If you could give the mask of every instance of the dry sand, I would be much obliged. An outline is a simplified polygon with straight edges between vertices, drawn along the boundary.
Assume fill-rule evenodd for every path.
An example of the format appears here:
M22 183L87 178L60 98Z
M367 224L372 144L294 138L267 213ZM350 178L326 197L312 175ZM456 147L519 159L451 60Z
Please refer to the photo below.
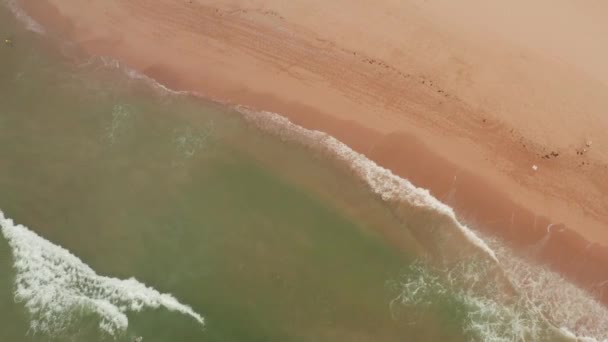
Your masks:
M608 279L608 62L608 3L600 0L517 0L497 2L478 0L383 0L379 1L323 0L221 0L21 0L26 11L56 34L78 43L85 53L112 56L177 90L193 90L209 98L283 114L304 127L326 131L382 165L428 189L437 197L455 208L462 220L506 238L524 250L544 236L546 245L539 257L570 277L589 287ZM546 237L549 223L560 224ZM608 303L608 291L602 300Z

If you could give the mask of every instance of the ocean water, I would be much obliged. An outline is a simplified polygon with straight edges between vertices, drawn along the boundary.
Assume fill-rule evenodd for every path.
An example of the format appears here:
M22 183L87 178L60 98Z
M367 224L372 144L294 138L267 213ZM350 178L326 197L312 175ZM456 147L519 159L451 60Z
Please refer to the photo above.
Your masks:
M0 341L132 341L141 336L144 341L527 341L608 340L608 313L592 297L541 266L531 264L491 237L482 237L458 220L452 210L421 189L378 166L326 134L302 129L276 114L222 106L187 94L175 93L108 57L75 58L69 45L46 33L12 3L0 9L0 33L13 41L0 47Z

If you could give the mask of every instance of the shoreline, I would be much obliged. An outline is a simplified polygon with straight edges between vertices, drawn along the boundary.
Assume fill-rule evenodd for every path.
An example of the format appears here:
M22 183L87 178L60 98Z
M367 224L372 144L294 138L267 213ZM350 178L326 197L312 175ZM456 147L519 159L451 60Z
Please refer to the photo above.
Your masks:
M492 119L440 88L431 88L423 81L384 62L370 58L356 51L345 51L331 42L313 43L314 39L297 40L282 54L264 54L240 41L226 40L225 45L205 50L209 45L191 46L193 38L208 39L218 46L217 36L259 38L263 32L279 40L285 36L283 31L270 31L266 17L221 19L219 10L201 5L198 13L214 20L226 30L213 32L212 26L205 26L203 31L175 27L170 38L141 34L121 37L107 27L113 16L101 15L87 26L67 14L77 13L80 6L69 0L22 1L28 13L45 26L77 43L87 55L110 55L124 61L146 75L173 89L195 91L231 105L243 105L284 115L297 125L326 132L375 162L417 185L430 190L435 197L453 207L461 221L501 237L521 251L540 244L538 259L584 287L601 293L608 285L592 288L608 278L608 271L603 267L608 261L608 233L602 196L596 206L585 206L592 198L581 202L582 208L571 208L584 190L575 190L558 182L559 176L572 175L570 168L564 170L509 140L503 140L510 127ZM405 87L413 94L387 105L377 92L390 89L385 86ZM350 66L360 65L359 58L365 58L367 64L358 69L340 69L348 79L333 71L335 79L322 79L320 75L343 62ZM159 23L160 16L143 7L135 22L143 28ZM114 1L105 5L93 4L90 13L101 6L117 16L136 4L129 3L123 8ZM316 61L301 66L301 56L330 54L328 65ZM590 165L590 175L604 176L601 159L598 167ZM276 72L283 64L292 61L295 71ZM243 63L254 66L240 76L241 70L230 69ZM377 68L388 70L382 78L369 78ZM177 16L183 15L186 4L175 4L173 8ZM312 105L301 105L303 96L314 100ZM541 172L549 179L543 183L534 175ZM551 226L552 222L565 222L569 228ZM250 85L269 83L256 92ZM418 118L418 114L428 112L437 116ZM493 164L509 166L498 170L488 167ZM529 170L532 164L540 166L540 172ZM608 305L608 294L604 294L600 301ZM167 39L178 42L167 48ZM476 145L476 138L484 142L483 146ZM271 46L265 52L281 50ZM187 50L180 52L180 41ZM131 27L122 27L116 27L130 32ZM597 190L601 195L603 187L601 183ZM412 112L403 115L404 107ZM568 201L564 199L570 194L575 195ZM208 62L200 63L201 58L208 58ZM489 161L488 154L497 154ZM369 92L361 85L369 85Z

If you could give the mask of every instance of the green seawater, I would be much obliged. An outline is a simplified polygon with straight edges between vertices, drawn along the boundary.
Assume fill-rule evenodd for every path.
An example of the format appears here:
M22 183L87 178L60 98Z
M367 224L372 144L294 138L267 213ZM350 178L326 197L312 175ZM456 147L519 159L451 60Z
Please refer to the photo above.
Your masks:
M132 277L161 292L170 294L206 318L204 327L191 318L162 308L128 312L129 328L112 336L99 329L99 317L83 308L71 316L69 324L46 333L31 328L31 314L22 300L15 300L15 259L8 244L0 237L0 341L131 341L138 335L145 341L380 341L465 340L458 316L425 314L415 325L402 313L396 318L389 304L398 294L389 282L400 277L417 255L402 246L416 243L405 234L401 245L391 243L384 232L399 227L400 221L361 181L315 152L263 133L234 112L187 96L172 95L106 66L98 60L75 62L67 59L43 37L25 30L4 7L0 11L0 33L11 37L13 44L0 46L0 209L8 216L52 243L64 247L101 275L124 279Z

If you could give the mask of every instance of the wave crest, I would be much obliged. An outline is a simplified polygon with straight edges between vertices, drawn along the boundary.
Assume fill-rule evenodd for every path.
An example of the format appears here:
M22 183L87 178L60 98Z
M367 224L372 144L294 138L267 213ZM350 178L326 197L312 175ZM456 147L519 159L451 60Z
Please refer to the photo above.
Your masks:
M163 308L189 316L204 326L204 318L188 306L181 303L171 295L162 293L131 278L124 280L99 275L87 265L67 250L46 240L24 226L15 224L0 211L0 224L2 231L12 250L16 274L15 283L15 300L23 302L31 318L30 328L34 332L46 333L52 335L59 333L71 325L74 320L83 313L93 313L98 317L100 330L113 336L126 330L128 326L127 312L138 312L144 309L152 309Z
M353 171L369 186L371 190L385 201L390 202L404 202L414 207L432 210L448 219L459 232L473 245L483 252L495 262L499 262L494 251L467 226L459 222L453 209L432 196L428 190L417 187L407 180L396 175L389 170L380 166L362 154L355 151L337 139L326 133L319 131L306 129L293 123L288 119L278 114L264 111L255 111L243 106L237 106L235 109L260 128L278 135L281 139L294 141L303 145L317 148L326 152L349 167Z

